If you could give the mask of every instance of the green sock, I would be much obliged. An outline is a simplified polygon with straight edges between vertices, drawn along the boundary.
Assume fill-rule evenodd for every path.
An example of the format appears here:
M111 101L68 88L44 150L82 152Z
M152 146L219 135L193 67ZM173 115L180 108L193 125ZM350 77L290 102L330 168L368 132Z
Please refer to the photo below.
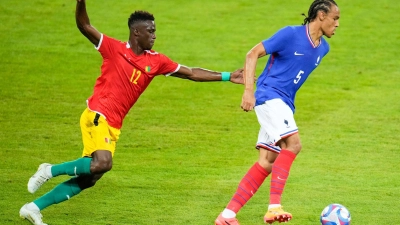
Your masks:
M69 199L74 196L78 194L82 191L78 184L77 179L75 176L74 178L73 178L58 185L52 190L41 197L35 200L34 202L39 208L41 210L51 205L59 203Z
M71 176L84 175L90 174L90 166L92 158L84 157L73 161L67 162L61 164L53 165L51 168L51 172L53 177L60 175L64 175L66 174Z

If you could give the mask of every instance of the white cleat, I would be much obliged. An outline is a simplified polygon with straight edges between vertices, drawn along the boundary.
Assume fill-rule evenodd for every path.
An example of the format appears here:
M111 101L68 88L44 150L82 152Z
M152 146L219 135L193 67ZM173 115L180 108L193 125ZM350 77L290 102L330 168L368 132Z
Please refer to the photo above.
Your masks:
M28 189L29 192L32 193L36 192L44 183L48 181L51 177L47 176L46 173L46 167L50 166L52 165L48 163L44 163L40 165L37 171L29 180L27 185Z
M48 225L42 222L42 216L39 210L32 210L28 209L27 204L25 204L20 210L20 217L29 221L33 224L36 225Z

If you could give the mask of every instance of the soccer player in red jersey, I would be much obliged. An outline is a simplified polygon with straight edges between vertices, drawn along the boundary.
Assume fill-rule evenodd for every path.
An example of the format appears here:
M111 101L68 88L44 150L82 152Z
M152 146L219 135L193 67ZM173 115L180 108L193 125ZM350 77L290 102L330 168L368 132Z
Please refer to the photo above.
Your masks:
M101 75L97 78L92 96L87 99L87 107L81 115L80 122L84 147L82 157L72 161L54 165L47 163L41 164L37 172L28 180L28 191L33 193L48 180L59 175L70 175L72 178L58 185L54 189L32 202L25 204L20 210L20 216L36 225L44 225L40 211L49 206L65 201L78 194L83 190L92 187L107 172L111 170L116 143L119 137L124 118L154 77L161 74L196 81L230 81L234 83L243 84L242 68L232 73L226 72L222 73L200 68L192 68L176 63L164 55L152 50L156 37L155 33L156 29L153 15L144 11L137 11L131 14L128 20L128 25L130 32L129 41L122 42L109 37L99 32L91 25L87 14L85 0L77 0L76 13L76 20L77 26L83 35L92 43L102 56L103 62L101 69Z

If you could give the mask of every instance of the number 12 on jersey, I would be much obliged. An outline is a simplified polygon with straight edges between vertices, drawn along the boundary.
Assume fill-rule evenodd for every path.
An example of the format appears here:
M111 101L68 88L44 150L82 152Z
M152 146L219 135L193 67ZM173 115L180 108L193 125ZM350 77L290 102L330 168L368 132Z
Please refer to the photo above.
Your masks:
M135 67L133 70L133 71L132 75L130 79L130 82L134 84L137 84L137 82L141 75L141 71L136 69Z

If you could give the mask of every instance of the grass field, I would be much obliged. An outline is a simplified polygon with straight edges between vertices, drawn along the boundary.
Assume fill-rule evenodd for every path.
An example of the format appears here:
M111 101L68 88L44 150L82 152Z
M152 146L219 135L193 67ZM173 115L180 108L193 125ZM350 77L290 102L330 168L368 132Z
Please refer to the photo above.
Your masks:
M341 203L351 211L354 225L384 225L399 224L400 197L399 134L400 34L398 29L400 5L397 0L366 1L359 0L337 1L341 11L340 27L333 38L328 40L332 50L298 93L296 117L304 149L293 165L291 175L283 196L283 206L294 215L292 225L318 225L321 210L330 203ZM52 225L80 224L87 225L213 224L213 220L227 204L244 174L257 158L257 153L254 149L258 131L258 124L254 112L245 113L239 108L244 86L228 83L198 83L172 78L157 77L126 118L114 160L114 167L95 187L68 201L43 210L44 221ZM0 6L0 127L0 225L29 224L19 218L18 212L21 206L47 192L67 177L58 177L51 180L33 195L27 192L26 183L41 162L59 163L80 157L82 147L78 119L85 106L85 99L91 95L94 82L100 71L101 57L89 42L77 30L74 19L75 1L45 0L18 1L2 0ZM154 49L185 65L202 67L220 71L232 71L243 66L245 54L252 47L285 25L301 24L311 0L265 1L233 0L203 1L164 0L142 1L89 1L87 5L92 24L100 31L123 41L128 39L127 19L130 13L138 9L148 10L156 16L157 39ZM269 178L259 191L239 213L238 218L243 225L263 224L262 219L268 205ZM257 69L260 73L267 58L260 60Z

